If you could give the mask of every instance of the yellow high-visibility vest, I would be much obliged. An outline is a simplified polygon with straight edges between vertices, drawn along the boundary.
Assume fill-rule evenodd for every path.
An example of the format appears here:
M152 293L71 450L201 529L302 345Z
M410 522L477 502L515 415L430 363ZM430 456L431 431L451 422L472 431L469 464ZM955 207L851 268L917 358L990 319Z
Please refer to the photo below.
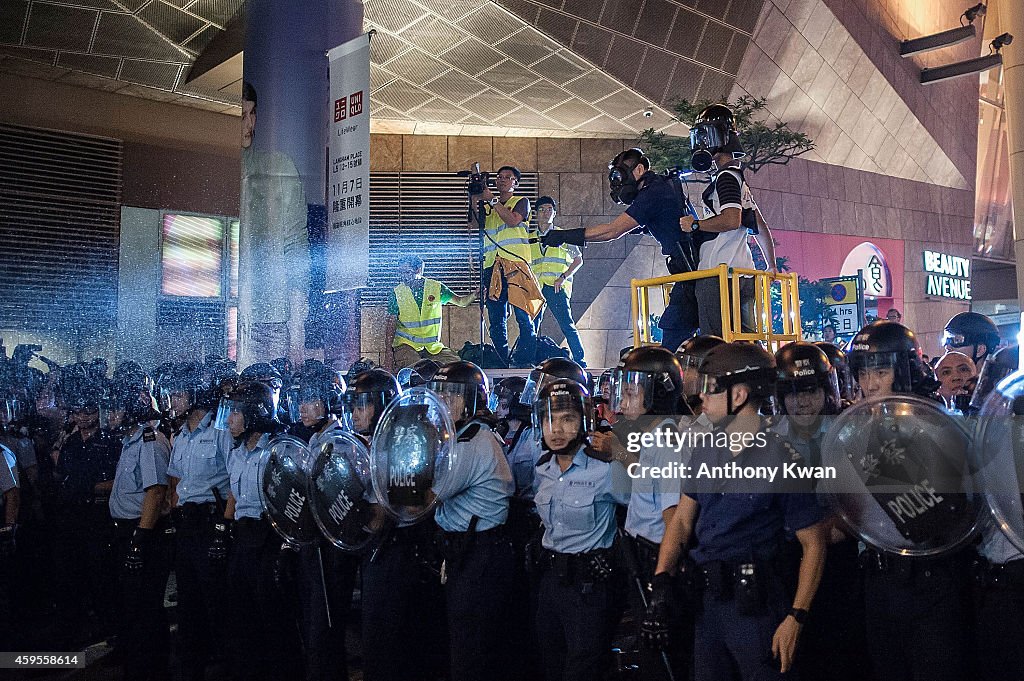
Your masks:
M533 270L541 286L553 286L557 278L567 272L575 258L565 246L555 246L543 247L538 242L533 245ZM572 279L570 275L563 283L562 288L565 292L567 297L571 297Z
M527 263L532 262L532 254L530 246L528 226L530 215L525 216L525 221L517 225L507 226L496 211L492 209L487 215L485 224L484 249L484 269L491 268L497 255L509 260L514 260L518 257ZM509 210L513 210L522 197L514 196L503 203Z
M436 354L445 348L440 341L442 309L441 294L441 282L425 277L422 304L417 306L412 290L407 284L399 284L394 290L399 311L393 348L403 343L418 351L426 349L430 354Z

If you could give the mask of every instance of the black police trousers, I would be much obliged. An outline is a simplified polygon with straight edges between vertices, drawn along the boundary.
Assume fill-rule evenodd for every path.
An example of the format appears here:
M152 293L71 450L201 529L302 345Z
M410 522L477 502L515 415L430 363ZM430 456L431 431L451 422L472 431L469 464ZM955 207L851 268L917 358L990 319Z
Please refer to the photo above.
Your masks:
M282 541L266 519L242 518L235 523L228 573L228 583L230 599L230 616L229 620L232 655L231 669L237 681L275 681L294 678L301 667L299 634L296 624L294 604L286 602L275 582L274 571Z
M171 514L175 524L174 570L176 579L178 632L176 651L182 666L183 681L202 681L207 663L212 655L223 655L226 649L224 615L227 611L226 573L228 568L225 560L219 564L210 560L208 553L211 542L216 511L214 504L186 504L187 510L177 509Z
M306 681L348 681L347 653L345 638L359 560L357 556L344 552L325 542L316 545L299 548L297 577L297 598L300 608L300 629L302 636Z
M611 665L611 642L622 611L622 593L614 579L591 581L580 574L580 570L573 570L574 574L563 576L550 566L543 566L537 596L536 629L545 679L549 681L589 681L602 678Z
M888 681L961 681L965 678L967 649L970 639L970 615L967 604L968 590L970 586L967 565L962 555L954 555L930 560L884 557L881 565L873 558L877 555L869 551L865 578L866 632L869 652L876 678Z
M670 643L662 650L641 644L639 650L639 678L645 681L665 681L670 678L682 681L689 679L693 656L694 610L689 594L685 594L682 589L677 588L671 610L672 618L669 624ZM648 597L657 565L659 545L639 537L632 537L628 540L635 545L641 574L637 576ZM629 590L629 603L637 629L637 640L642 641L639 630L647 612L636 584L631 584ZM666 661L671 667L672 677L666 667Z
M466 539L468 543L461 555L445 555L446 582L444 586L450 646L450 677L452 681L476 681L482 679L509 679L508 653L506 628L512 590L513 568L513 551L511 541L503 526L492 530L474 533Z
M444 599L439 576L425 565L433 551L434 522L425 522L410 527L391 530L378 547L365 555L361 568L362 584L361 592L364 681L429 681L443 677L446 671L448 646L446 638Z
M1021 633L1024 629L1024 559L1019 559L1002 565L990 566L975 587L974 609L975 635L975 672L974 677L988 681L1017 681L1024 678L1024 649L1021 645Z
M852 538L828 546L822 577L806 623L801 632L795 665L800 681L872 681L870 671L864 663L864 653L866 649L863 586L863 575L858 562L858 542Z
M112 535L112 520L105 499L99 498L91 503L71 504L58 507L55 516L55 537L53 548L55 595L59 612L61 648L70 650L78 646L94 643L116 633L120 628L117 619L120 609L118 603L117 570L111 549Z
M169 667L169 632L164 600L170 569L171 538L166 532L167 524L158 524L144 550L142 568L128 571L124 564L138 520L114 520L113 556L118 566L122 613L118 644L124 655L124 679L155 681L171 678Z

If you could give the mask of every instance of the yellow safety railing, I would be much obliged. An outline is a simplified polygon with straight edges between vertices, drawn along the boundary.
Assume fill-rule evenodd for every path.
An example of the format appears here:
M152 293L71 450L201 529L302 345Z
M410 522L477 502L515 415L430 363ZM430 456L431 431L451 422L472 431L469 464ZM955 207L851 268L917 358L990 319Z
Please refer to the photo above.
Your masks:
M742 340L763 342L774 353L782 344L802 339L798 287L798 277L796 273L779 274L751 269L731 268L723 264L715 268L653 278L631 280L631 301L634 347L653 343L650 325L650 306L649 289L660 288L667 308L671 289L675 283L717 277L719 284L722 326L722 337L727 341ZM753 316L754 330L744 331L741 323L740 284L743 277L752 278L754 283ZM774 286L780 286L783 329L781 333L773 332L771 294Z

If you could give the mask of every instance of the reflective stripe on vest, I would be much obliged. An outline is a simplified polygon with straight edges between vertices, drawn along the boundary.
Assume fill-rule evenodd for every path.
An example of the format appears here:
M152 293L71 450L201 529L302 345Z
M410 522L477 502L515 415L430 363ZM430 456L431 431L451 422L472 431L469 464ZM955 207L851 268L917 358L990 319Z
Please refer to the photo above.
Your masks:
M407 284L401 284L394 289L399 312L393 347L403 344L407 345L418 351L425 349L433 355L445 348L440 341L441 327L441 282L430 279L424 279L422 306L417 306L412 290Z
M543 247L538 244L533 244L533 270L541 286L553 286L557 278L567 272L574 259L566 247L560 246ZM567 296L571 296L572 280L571 275L563 283L562 287Z
M528 214L524 222L514 226L507 226L496 211L492 209L487 215L485 225L484 250L484 268L493 267L495 257L499 254L509 260L514 260L518 257L529 263L533 260L530 246L528 225L530 217ZM522 197L514 196L503 203L509 210L513 210Z

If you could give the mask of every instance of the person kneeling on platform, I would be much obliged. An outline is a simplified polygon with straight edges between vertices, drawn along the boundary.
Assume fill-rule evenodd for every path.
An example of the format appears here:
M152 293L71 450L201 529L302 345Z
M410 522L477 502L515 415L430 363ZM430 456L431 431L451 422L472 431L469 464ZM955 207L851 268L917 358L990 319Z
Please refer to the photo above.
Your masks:
M460 360L458 355L440 342L442 305L451 303L464 308L476 300L476 293L458 297L443 282L423 277L424 261L419 256L407 255L398 260L398 275L401 281L389 296L386 335L393 353L385 352L385 368L391 371L412 365L422 358L430 358L442 365Z

